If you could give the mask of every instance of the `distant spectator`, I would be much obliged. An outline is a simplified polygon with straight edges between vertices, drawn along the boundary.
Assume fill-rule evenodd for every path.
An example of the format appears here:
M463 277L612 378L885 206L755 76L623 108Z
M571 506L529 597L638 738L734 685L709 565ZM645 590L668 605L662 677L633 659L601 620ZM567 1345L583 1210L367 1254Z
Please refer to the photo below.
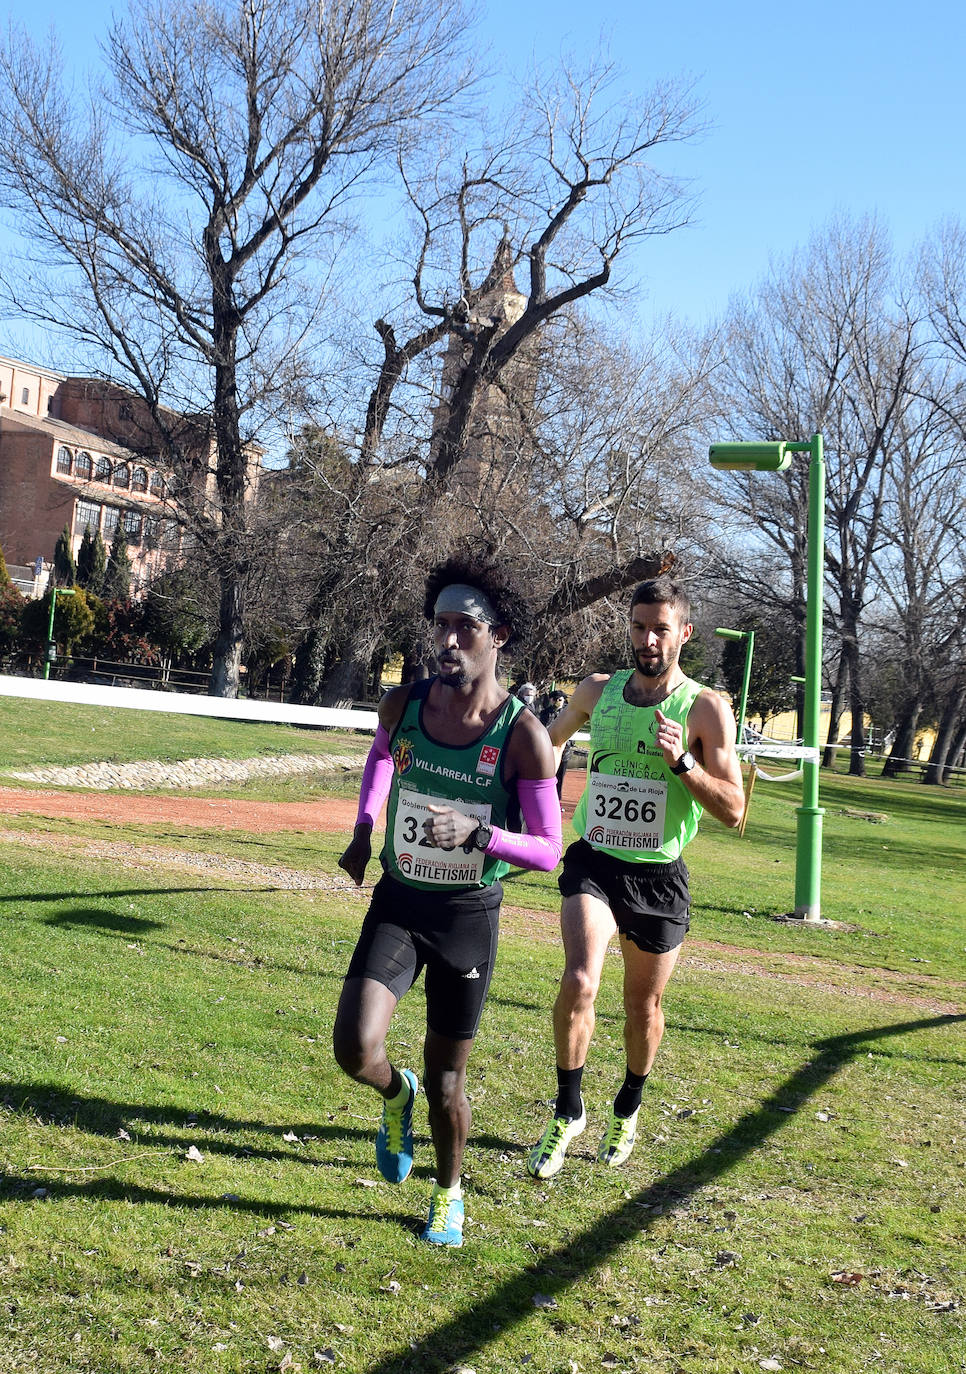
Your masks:
M533 683L526 681L516 689L515 694L528 708L536 713L537 699L537 689Z
M551 724L563 710L566 706L568 701L567 695L562 691L556 690L550 693L547 703L539 713L539 718L542 724L549 729ZM556 776L556 786L558 798L562 800L562 788L573 747L572 741L568 739L564 746Z

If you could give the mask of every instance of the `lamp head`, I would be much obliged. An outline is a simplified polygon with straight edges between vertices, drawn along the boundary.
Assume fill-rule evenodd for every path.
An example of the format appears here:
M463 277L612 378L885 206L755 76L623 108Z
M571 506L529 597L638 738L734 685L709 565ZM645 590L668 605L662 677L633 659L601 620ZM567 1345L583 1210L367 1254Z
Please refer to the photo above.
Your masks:
M714 633L719 637L729 640L741 640L747 638L747 632L726 628L717 628Z
M791 465L791 453L783 441L769 442L739 441L713 444L709 450L709 459L712 466L718 470L737 471L783 471Z

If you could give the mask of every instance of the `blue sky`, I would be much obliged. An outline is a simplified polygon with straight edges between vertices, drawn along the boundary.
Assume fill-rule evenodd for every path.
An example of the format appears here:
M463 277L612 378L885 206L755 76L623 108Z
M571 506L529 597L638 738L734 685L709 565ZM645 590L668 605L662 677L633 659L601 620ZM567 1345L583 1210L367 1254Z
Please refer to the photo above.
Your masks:
M695 224L670 236L647 243L634 262L644 291L640 314L676 312L701 325L725 307L730 293L747 291L767 269L771 256L784 257L837 213L877 215L903 254L947 215L966 215L966 85L961 74L966 48L966 8L940 0L900 5L893 0L815 0L795 6L686 0L658 5L621 0L604 10L569 0L489 0L478 5L480 40L490 46L490 68L525 75L530 66L551 63L562 54L584 54L604 43L621 65L627 91L645 91L654 79L676 74L694 80L710 128L699 140L669 150L662 165L692 180L701 199ZM8 0L8 14L41 32L54 24L66 53L81 62L91 55L113 7L107 0Z

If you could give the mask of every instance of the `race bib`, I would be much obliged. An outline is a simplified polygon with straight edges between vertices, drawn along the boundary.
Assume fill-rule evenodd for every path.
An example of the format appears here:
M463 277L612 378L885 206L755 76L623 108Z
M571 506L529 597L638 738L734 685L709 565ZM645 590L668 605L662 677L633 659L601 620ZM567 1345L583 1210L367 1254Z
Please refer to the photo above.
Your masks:
M587 816L587 841L592 847L616 850L658 851L663 842L667 796L667 784L660 780L631 778L594 773L590 777Z
M452 850L439 849L425 834L424 823L430 816L429 805L455 808L481 822L490 821L491 805L485 802L455 801L400 788L398 795L393 833L393 850L396 866L401 875L415 882L445 886L468 886L480 883L486 856L483 852L471 847L468 851L460 846Z

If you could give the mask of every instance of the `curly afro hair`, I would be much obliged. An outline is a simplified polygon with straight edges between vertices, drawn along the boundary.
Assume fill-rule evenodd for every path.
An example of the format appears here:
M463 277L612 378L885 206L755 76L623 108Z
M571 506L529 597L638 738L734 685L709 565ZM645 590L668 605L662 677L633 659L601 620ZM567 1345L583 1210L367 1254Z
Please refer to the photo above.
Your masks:
M511 569L485 556L476 557L463 555L452 557L432 568L426 578L423 614L430 621L434 618L436 601L443 588L455 583L464 583L481 591L492 604L502 624L510 628L511 632L506 647L521 639L525 641L532 622L532 611L524 593L523 577L517 578Z

